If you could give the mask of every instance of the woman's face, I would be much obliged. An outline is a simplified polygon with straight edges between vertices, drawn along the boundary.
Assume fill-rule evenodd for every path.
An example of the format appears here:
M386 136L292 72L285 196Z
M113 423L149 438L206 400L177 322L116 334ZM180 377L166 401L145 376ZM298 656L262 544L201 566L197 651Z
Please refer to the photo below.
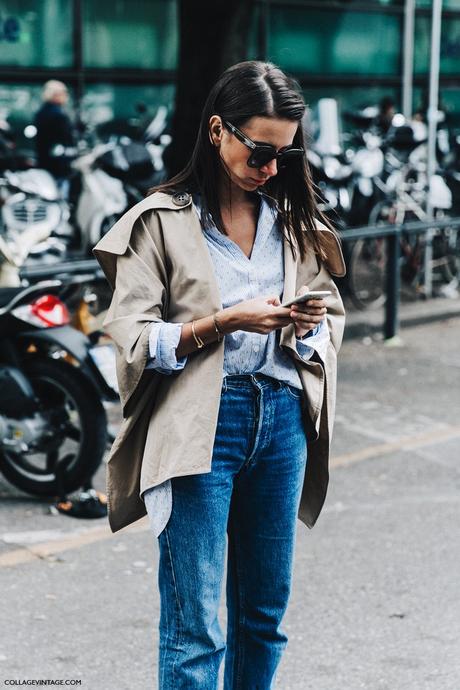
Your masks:
M228 129L223 126L220 116L214 114L209 120L209 130L212 141L218 150L222 163L234 184L246 191L253 191L266 182L271 177L275 176L278 172L276 158L260 168L249 167L247 163L251 150L234 136ZM293 144L293 140L299 123L284 119L273 117L266 117L254 116L238 128L254 142L270 144L277 150Z

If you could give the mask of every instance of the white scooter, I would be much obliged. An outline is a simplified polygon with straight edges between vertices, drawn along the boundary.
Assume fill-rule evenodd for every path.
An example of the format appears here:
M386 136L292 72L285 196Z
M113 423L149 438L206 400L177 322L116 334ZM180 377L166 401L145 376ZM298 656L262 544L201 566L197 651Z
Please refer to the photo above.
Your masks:
M27 265L53 263L62 259L66 254L69 241L73 238L73 230L68 223L69 213L68 203L61 197L54 178L46 171L38 168L17 172L6 170L0 180L1 213L0 218L0 287L12 287L20 285L19 270L27 261Z
M115 144L97 144L91 151L82 155L73 161L72 167L80 172L82 189L77 202L75 213L75 219L81 232L81 249L85 254L89 254L92 248L125 211L128 205L128 199L122 182L106 173L97 166L97 159L104 153L113 149Z

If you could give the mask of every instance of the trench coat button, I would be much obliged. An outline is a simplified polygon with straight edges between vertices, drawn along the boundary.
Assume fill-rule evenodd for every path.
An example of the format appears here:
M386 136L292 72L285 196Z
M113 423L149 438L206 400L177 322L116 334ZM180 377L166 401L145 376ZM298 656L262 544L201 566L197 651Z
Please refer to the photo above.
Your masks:
M186 192L177 192L172 196L172 200L174 204L180 207L185 206L189 203L190 199L190 194Z

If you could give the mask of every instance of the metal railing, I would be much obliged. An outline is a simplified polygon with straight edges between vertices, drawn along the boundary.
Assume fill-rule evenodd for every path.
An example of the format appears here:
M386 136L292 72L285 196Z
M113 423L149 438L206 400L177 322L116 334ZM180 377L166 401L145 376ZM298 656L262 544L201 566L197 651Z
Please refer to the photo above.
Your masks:
M46 264L34 266L27 266L20 269L20 278L29 281L33 282L50 278L63 279L70 275L75 276L79 275L82 276L86 275L93 280L105 280L104 274L98 262L94 259L83 259L70 259L62 262L58 262L51 264Z
M406 223L357 227L341 231L340 236L343 242L347 243L363 239L386 238L387 244L386 287L385 315L383 331L385 339L390 339L397 335L399 327L400 285L401 280L400 271L401 245L401 236L403 232L408 235L414 234L418 235L423 234L429 237L433 231L447 227L455 228L460 226L460 217L447 217L439 220L421 221L411 221Z
M445 227L460 227L460 217L447 217L440 220L424 221L411 221L406 223L357 227L341 231L340 236L344 243L350 243L361 239L386 238L387 244L386 286L385 316L383 330L385 339L389 339L395 336L399 330L400 280L401 234L427 234L437 229L441 229ZM104 273L95 259L78 259L63 262L58 264L24 268L21 272L21 278L34 282L43 279L64 279L71 275L80 280L84 277L88 280L105 280Z

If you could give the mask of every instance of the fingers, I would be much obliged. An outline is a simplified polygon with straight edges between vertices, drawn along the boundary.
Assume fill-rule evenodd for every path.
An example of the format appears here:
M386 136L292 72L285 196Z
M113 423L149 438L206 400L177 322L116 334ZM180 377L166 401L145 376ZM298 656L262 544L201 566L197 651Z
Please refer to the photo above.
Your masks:
M304 307L294 308L294 304L291 308L291 311L296 313L303 314L319 316L323 315L327 313L327 307Z
M312 321L306 320L297 320L294 322L297 329L298 328L303 330L306 332L315 328L320 324L322 319L320 319L316 321L310 320Z
M294 322L296 326L306 330L306 332L314 328L324 320L325 316L327 310L323 308L320 313L316 314L307 313L299 310L292 309L291 314L291 318Z
M310 299L308 301L294 305L291 305L304 310L326 308L327 306L325 299Z
M268 334L275 330L279 329L292 324L292 319L288 317L288 318L284 317L280 318L281 317L275 317L274 319L270 319L264 324L259 326L255 331L264 334Z
M320 316L322 317L328 312L323 300L321 305L314 305L309 300L306 304L292 305L291 310L291 314L294 318L297 315Z

